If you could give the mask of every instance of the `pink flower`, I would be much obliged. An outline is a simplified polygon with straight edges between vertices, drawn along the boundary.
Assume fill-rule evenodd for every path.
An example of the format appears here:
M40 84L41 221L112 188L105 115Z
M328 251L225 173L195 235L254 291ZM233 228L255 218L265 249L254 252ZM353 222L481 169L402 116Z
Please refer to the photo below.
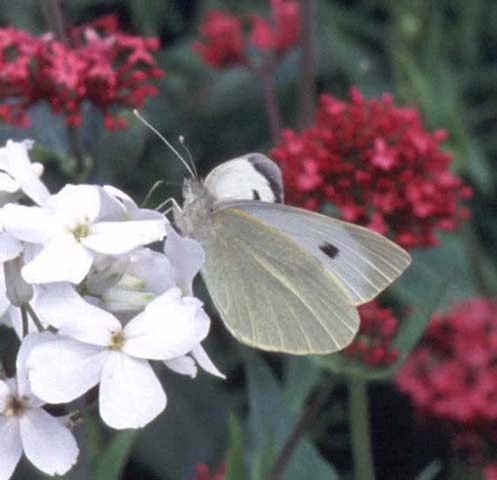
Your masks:
M345 220L361 224L387 235L405 248L424 247L436 244L435 230L454 230L469 214L467 209L459 206L459 202L471 196L471 191L462 180L449 171L451 156L440 148L440 143L446 136L444 132L430 133L424 129L419 112L412 108L395 107L390 95L385 94L381 98L368 100L363 98L357 89L351 89L350 102L340 101L330 95L321 95L314 125L300 133L290 130L284 130L280 144L271 150L271 155L281 166L287 188L287 201L311 209L320 210L327 202L337 206Z

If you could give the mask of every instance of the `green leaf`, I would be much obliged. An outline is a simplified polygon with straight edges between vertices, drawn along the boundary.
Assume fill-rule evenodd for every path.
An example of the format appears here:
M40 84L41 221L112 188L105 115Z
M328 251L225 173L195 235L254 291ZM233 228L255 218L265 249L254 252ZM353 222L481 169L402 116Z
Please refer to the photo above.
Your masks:
M244 461L244 455L243 436L240 424L237 418L231 413L229 421L229 448L226 467L225 480L245 480L247 479Z
M439 460L435 460L426 466L415 478L415 480L435 480L442 469L442 465Z
M93 478L96 480L119 480L125 467L135 440L139 432L134 430L132 431L126 431L115 433L109 445L99 457L95 473Z
M251 478L266 478L269 469L295 425L297 416L291 413L284 404L282 390L271 371L262 359L252 352L246 352L245 361L248 384L248 388L250 411L248 427L251 448L250 455ZM303 438L295 449L285 471L284 480L300 480L304 478L311 478L315 480L330 480L339 478L336 472L320 455L318 451L309 440Z

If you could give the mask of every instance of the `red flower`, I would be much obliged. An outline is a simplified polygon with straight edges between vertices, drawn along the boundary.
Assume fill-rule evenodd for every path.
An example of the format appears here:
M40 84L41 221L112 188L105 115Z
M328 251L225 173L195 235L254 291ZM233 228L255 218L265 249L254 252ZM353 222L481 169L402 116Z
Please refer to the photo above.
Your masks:
M213 67L217 68L232 64L242 64L245 62L242 26L241 20L237 17L223 12L219 10L210 10L202 21L199 28L199 32L202 40L194 43L193 50L201 57L204 62Z
M486 466L483 471L484 479L485 480L497 480L497 463L495 464L491 464Z
M385 367L390 365L396 361L398 357L398 352L392 348L391 343L398 327L398 322L391 309L380 307L376 301L372 301L363 305L358 308L361 319L360 331L354 341L348 348L344 350L344 354L360 361L364 364L370 367Z
M357 89L352 89L350 102L340 101L330 95L322 95L314 126L300 133L289 130L284 131L281 144L272 149L271 155L281 165L288 190L287 199L292 203L317 210L329 202L336 206L345 220L361 224L387 235L406 248L430 246L436 244L435 229L453 230L461 220L468 217L468 210L458 206L459 200L468 198L472 192L460 179L449 171L451 156L440 148L440 142L447 137L444 131L429 133L423 128L419 112L411 108L399 108L394 106L390 95L385 94L379 99L364 100Z
M252 26L252 30L250 34L250 41L253 45L262 50L274 50L277 54L281 54L297 43L300 31L299 4L291 0L271 0L272 19L268 20L257 15L253 14L250 18Z
M246 65L248 56L245 51L246 46L249 42L261 52L268 53L273 53L278 57L298 42L300 25L299 14L299 3L294 0L271 0L271 19L267 19L255 14L249 14L248 18L250 25L250 30L248 34L248 40L244 38L242 18L219 10L210 10L200 24L199 31L200 40L193 44L193 49L202 59L205 63L215 68L219 68L234 64Z
M196 471L195 475L192 480L223 480L226 472L226 466L224 463L219 467L218 471L213 474L210 474L208 466L204 464L198 464L196 467Z
M35 37L13 28L0 29L0 98L9 100L0 110L0 116L7 122L23 125L27 124L26 108L41 100L47 101L54 113L65 114L66 123L78 126L81 122L81 106L86 101L91 102L104 113L105 125L108 129L122 128L126 123L111 112L115 107L140 108L147 97L157 95L157 89L148 82L163 76L151 53L159 48L157 39L132 36L119 32L117 18L113 16L106 16L69 31L70 41L67 45L54 39L51 35Z
M494 450L497 443L497 300L479 299L471 299L454 306L448 313L436 315L427 330L422 343L410 356L398 376L397 385L400 390L409 396L416 410L422 417L434 420L451 429L454 435L454 447L468 450L477 461L487 457L493 444Z

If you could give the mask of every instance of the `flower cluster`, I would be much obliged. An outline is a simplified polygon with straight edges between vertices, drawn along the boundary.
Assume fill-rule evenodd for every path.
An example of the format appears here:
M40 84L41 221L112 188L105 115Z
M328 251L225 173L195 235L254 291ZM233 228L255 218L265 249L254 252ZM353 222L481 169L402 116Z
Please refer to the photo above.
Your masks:
M391 309L387 308L383 308L375 301L373 301L358 307L361 319L360 329L358 335L343 353L348 356L358 360L365 365L369 367L385 367L394 363L398 357L398 352L392 347L391 343L397 330L398 322Z
M440 142L446 138L445 131L427 132L424 128L418 111L412 108L399 108L394 106L391 96L386 94L377 99L365 100L357 89L352 89L350 101L341 101L329 95L321 95L315 125L299 133L289 130L283 132L281 143L272 150L271 155L281 166L288 190L287 201L317 210L330 203L337 207L345 220L361 224L388 236L405 248L423 247L437 244L435 229L453 230L461 220L468 217L468 210L459 206L458 202L469 197L472 191L449 170L451 156L440 148Z
M278 58L298 42L300 26L298 1L293 0L271 0L271 20L254 13L250 14L246 19L218 10L210 10L202 21L199 28L200 40L194 43L193 49L205 63L215 68L220 68L230 65L248 65L251 51L255 50L260 54ZM245 19L249 25L249 32L247 38L244 34L243 25Z
M204 253L199 243L178 235L163 215L155 211L139 208L129 196L111 186L69 185L52 195L40 180L41 167L28 161L29 142L19 143L10 141L0 151L0 185L2 204L0 211L0 321L15 330L22 342L17 357L17 377L0 380L0 478L10 478L23 452L36 467L48 474L64 474L76 461L78 450L65 418L53 417L42 407L46 404L65 404L81 397L84 405L87 392L98 386L98 409L103 422L116 429L142 428L162 412L166 405L166 395L150 363L158 362L180 374L196 377L198 367L223 378L200 344L208 334L210 322L199 300L192 296L192 283L204 260ZM161 240L166 237L163 252L150 249L147 245Z
M157 95L157 88L149 84L151 79L162 78L163 72L157 66L152 54L159 46L157 38L142 38L121 33L115 16L108 16L69 30L67 42L57 41L50 33L37 37L12 27L0 28L0 98L2 102L0 109L0 120L19 126L27 126L29 120L25 109L42 100L47 101L53 112L64 114L67 125L81 125L81 107L84 102L90 102L103 112L106 129L117 129L126 126L125 122L113 113L114 107L140 108L147 97Z
M468 300L454 306L449 312L435 316L426 332L421 345L415 349L398 375L397 382L398 388L409 396L417 412L423 417L437 422L451 430L455 448L468 450L475 461L487 460L489 453L495 450L497 443L497 300L476 298Z

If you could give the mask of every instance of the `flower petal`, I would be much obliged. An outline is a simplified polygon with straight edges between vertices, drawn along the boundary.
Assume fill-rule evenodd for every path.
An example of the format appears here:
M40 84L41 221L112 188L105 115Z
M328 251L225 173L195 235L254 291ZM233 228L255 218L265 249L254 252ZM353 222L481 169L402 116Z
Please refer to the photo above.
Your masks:
M16 373L18 392L19 395L29 397L31 394L31 390L28 378L28 371L26 363L29 356L35 347L49 341L51 341L57 338L52 332L42 332L40 333L32 333L23 338L17 355L16 364Z
M22 142L14 142L9 140L6 145L5 149L2 149L4 154L3 159L3 166L8 173L19 183L23 192L36 203L40 205L46 201L50 195L49 191L39 178L29 159L28 154L28 149L26 144Z
M17 417L6 417L0 416L0 479L9 479L12 475L22 455L23 450L21 440L19 429L19 425Z
M94 345L105 346L109 345L113 333L121 330L121 324L113 315L87 302L80 296L72 285L65 283L55 283L37 286L38 295L33 305L43 323L59 328L59 334L68 336L82 342Z
M92 185L73 185L69 184L64 187L56 194L51 196L44 205L55 212L59 221L64 225L71 229L82 224L88 224L94 221L98 216L100 209L100 198L99 187Z
M191 295L193 279L197 275L205 260L205 254L203 249L199 243L192 239L182 237L171 227L167 227L167 237L164 247L164 251L173 266L176 284L180 287L185 295Z
M0 414L4 411L7 406L8 403L11 395L11 390L6 382L2 380L0 380Z
M191 353L193 357L203 370L213 375L221 378L226 380L226 376L221 372L220 372L211 360L204 349L200 343L192 349Z
M61 337L35 347L29 356L27 362L28 374L32 391L40 398L48 403L63 403L71 401L82 395L99 382L103 365L108 352L100 347L89 345L67 338Z
M100 414L104 422L111 427L116 429L135 428L142 428L160 414L166 408L166 397L162 387L151 367L147 361L133 358L121 352L114 351L110 353L104 364L100 386L99 405Z
M51 242L47 244L44 248L33 260L23 267L22 274L25 279L28 283L39 283L62 282L67 281L76 284L81 282L90 269L93 261L93 255L71 235L59 236Z
M4 223L4 228L8 233L21 240L32 243L45 243L61 232L61 228L53 213L47 211L39 207L30 207L13 204L7 204L3 209L2 219Z
M197 344L207 336L211 322L203 311L199 300L192 297L181 297L180 289L174 288L156 298L146 307L145 311L133 318L125 327L123 331L125 340L123 350L130 355L143 358L162 360L172 358L186 354Z
M195 362L189 355L185 355L176 357L163 361L166 366L170 369L180 374L190 376L191 378L195 378L197 374L197 367Z
M4 262L12 259L18 256L22 252L23 248L21 242L11 235L7 233L0 233L0 262Z
M59 475L65 474L76 462L78 456L79 450L74 437L67 427L66 427L58 420L50 415L42 409L29 409L19 418L20 434L26 457L40 470L50 475L58 474Z
M165 235L165 226L166 222L164 217L158 220L148 220L105 222L96 223L90 226L90 230L88 235L81 239L82 243L87 247L99 253L115 255L126 253L131 251L139 247L162 239Z

